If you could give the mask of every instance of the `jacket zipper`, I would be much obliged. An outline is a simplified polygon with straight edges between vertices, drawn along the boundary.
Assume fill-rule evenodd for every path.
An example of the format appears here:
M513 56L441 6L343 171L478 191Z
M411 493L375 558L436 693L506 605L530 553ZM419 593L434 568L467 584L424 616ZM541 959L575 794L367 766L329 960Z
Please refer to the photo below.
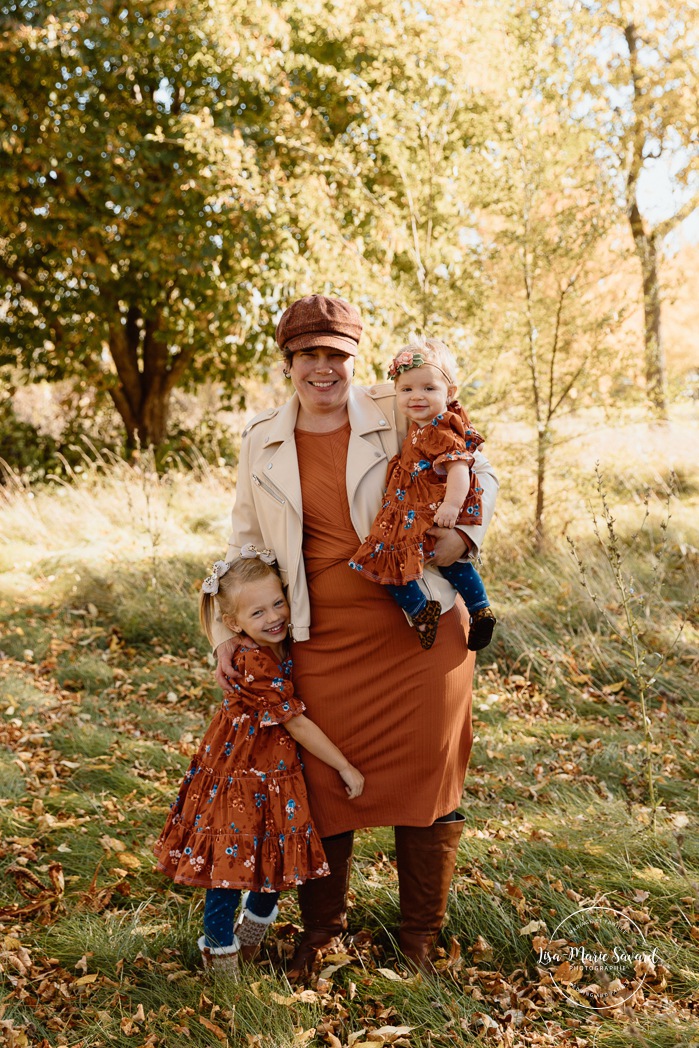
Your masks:
M260 487L273 497L279 504L284 505L286 504L286 500L279 495L270 485L262 481L256 474L252 474L252 479L255 484Z

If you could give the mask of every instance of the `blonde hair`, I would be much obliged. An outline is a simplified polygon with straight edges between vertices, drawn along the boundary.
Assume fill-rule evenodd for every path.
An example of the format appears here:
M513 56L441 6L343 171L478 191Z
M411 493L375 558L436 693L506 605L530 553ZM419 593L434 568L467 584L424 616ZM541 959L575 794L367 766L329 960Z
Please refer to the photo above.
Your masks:
M260 581L270 576L280 577L275 567L258 558L249 558L239 557L230 563L228 570L220 577L218 593L214 595L201 590L199 604L199 616L202 627L210 643L214 643L213 630L216 608L215 601L218 601L220 612L224 615L236 615L240 594L246 585Z
M455 358L445 343L439 339L419 337L402 347L397 356L406 351L414 353L419 353L427 364L434 364L448 377L450 385L458 385L458 366Z

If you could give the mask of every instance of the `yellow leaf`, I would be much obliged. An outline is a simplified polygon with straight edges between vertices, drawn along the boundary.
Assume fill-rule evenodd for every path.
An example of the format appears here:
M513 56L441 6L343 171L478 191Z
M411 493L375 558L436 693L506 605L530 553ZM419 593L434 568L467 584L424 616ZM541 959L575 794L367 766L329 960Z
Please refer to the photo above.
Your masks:
M542 931L546 931L546 926L545 922L532 920L524 927L519 930L519 935L527 935Z
M306 989L294 995L297 1000L306 1003L314 1003L318 1001L318 994L314 990Z
M640 875L645 878L654 880L663 881L667 879L667 874L660 868L650 866L640 869Z
M387 979L393 981L403 981L401 977L398 973L393 970L385 968L378 968L377 972Z
M126 846L122 841L104 834L99 840L102 847L107 851L114 851L119 853L126 852Z
M289 1006L295 1003L297 999L294 995L288 996L283 996L273 991L270 994L270 998L276 1003L285 1006Z
M142 861L134 854L127 851L119 853L119 862L128 868L133 869L139 869Z
M75 981L75 985L78 986L90 984L94 983L98 978L98 973L91 973L82 976Z

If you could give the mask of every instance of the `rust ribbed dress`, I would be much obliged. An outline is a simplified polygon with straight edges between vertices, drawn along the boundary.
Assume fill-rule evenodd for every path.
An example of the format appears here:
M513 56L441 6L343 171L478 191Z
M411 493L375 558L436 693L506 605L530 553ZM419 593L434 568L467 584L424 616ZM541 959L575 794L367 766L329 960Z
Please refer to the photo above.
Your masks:
M311 639L293 645L294 685L310 716L366 777L363 796L348 801L339 774L311 755L303 753L311 810L321 837L373 826L410 825L425 826L459 806L472 742L471 689L475 655L466 651L467 615L459 598L454 609L442 615L435 645L425 652L405 617L385 589L365 579L348 566L360 539L352 526L346 490L346 464L350 425L329 433L295 432L303 498L304 528L303 552L311 603Z

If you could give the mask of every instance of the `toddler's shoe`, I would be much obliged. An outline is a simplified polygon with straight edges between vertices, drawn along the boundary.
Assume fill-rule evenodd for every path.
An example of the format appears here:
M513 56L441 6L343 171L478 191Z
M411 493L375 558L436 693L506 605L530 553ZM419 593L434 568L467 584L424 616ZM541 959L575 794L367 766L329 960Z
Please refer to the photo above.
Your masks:
M264 937L269 927L274 921L279 913L276 905L268 917L259 917L246 908L247 892L243 897L241 912L235 927L234 932L240 944L240 950L242 961L249 962L254 960Z
M468 638L468 649L475 651L480 650L486 647L490 642L492 638L494 628L497 621L490 607L485 607L473 613L470 624L470 628Z
M419 612L411 617L411 623L415 628L422 648L426 650L431 648L436 638L437 631L439 624L441 613L441 605L438 601L428 600L424 608Z
M240 950L240 945L236 937L230 947L208 947L203 934L198 941L204 969L212 973L224 975L236 982L239 978L238 967L238 957Z

